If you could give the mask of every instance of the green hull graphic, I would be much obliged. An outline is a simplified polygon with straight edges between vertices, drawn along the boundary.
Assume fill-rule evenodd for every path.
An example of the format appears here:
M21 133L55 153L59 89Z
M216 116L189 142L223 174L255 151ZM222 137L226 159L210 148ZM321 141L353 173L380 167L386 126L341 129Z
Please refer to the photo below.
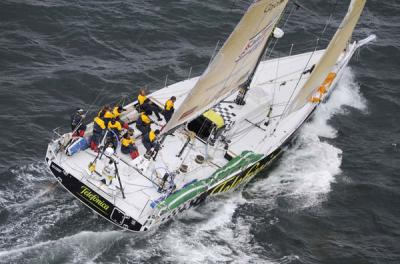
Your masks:
M204 192L208 190L209 187L245 168L249 165L254 163L261 159L263 155L254 153L250 151L245 151L230 161L223 167L217 170L212 176L208 178L191 184L169 196L163 201L157 205L157 209L167 208L168 210L172 210L176 208L195 197Z

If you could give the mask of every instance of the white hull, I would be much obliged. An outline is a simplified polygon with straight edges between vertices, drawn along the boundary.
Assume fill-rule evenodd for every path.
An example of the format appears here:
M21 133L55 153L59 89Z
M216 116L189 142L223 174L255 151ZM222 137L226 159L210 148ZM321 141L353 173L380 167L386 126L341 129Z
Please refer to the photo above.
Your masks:
M231 120L230 127L224 134L225 141L218 141L212 146L197 138L192 139L180 157L176 157L187 140L187 129L182 127L175 131L173 136L167 136L155 161L146 159L142 156L134 160L118 151L113 158L118 161L120 177L125 194L125 199L119 190L112 190L88 171L88 164L98 155L89 149L68 157L64 151L59 151L59 143L69 139L69 133L52 141L49 145L46 160L52 172L62 185L87 206L114 224L132 231L145 231L155 227L187 209L201 203L208 196L233 190L245 184L260 171L268 166L281 152L283 147L315 110L319 103L308 103L301 109L288 115L284 113L289 100L293 98L308 78L309 74L301 74L320 59L324 51L317 51L263 62L259 65L246 99L246 105L239 106L231 102L237 95L234 94L219 105L218 111L222 111L227 125ZM177 96L176 108L181 102L199 78L192 78L161 89L150 95L151 99L161 106L172 95ZM321 96L321 102L327 98L341 77L346 66L358 47L369 41L353 43L341 57L334 69L336 76L327 93L315 96ZM187 173L180 173L175 176L174 183L177 189L172 193L158 193L160 182L165 172L176 172L183 163L189 167ZM134 121L138 114L132 104L127 106L128 110L123 118L127 121ZM98 172L108 162L108 158L104 157L97 161ZM203 165L195 162L196 154L207 158ZM138 138L137 143L140 154L145 152ZM268 111L272 105L272 112Z

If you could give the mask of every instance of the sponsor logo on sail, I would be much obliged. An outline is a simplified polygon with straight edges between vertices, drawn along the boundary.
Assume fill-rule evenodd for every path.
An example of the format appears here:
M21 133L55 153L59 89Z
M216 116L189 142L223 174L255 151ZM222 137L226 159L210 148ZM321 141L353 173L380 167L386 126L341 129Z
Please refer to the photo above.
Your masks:
M238 57L235 61L236 62L240 61L243 58L254 51L255 50L261 45L268 36L269 30L278 18L275 18L265 27L249 40Z
M197 106L196 106L191 109L182 114L178 120L179 121L185 118L193 113L197 108Z

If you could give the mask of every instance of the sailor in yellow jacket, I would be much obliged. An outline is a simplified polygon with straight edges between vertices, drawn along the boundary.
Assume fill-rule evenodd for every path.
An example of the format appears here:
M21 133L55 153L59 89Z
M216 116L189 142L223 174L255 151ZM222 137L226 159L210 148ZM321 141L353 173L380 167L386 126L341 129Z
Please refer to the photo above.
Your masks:
M120 122L115 118L113 118L108 124L108 129L111 130L119 136L121 131L122 131L122 126Z
M111 119L115 117L114 116L112 112L112 108L109 106L107 105L103 107L98 114L98 118L99 116L105 123L106 128Z
M104 120L100 117L98 116L94 118L93 129L93 134L91 140L90 146L92 150L96 151L98 150L98 146L100 143L104 135L106 128L106 126Z
M125 133L121 141L121 152L124 154L128 154L130 155L132 159L134 159L139 156L139 153L137 148L135 144L135 140L133 137L134 131L130 129L127 133Z
M176 102L176 98L177 97L173 96L171 98L167 100L164 106L163 114L166 121L167 123L170 120L174 112L174 103Z
M137 98L139 106L139 112L143 112L150 111L150 112L155 114L158 120L158 121L162 121L162 120L159 114L160 112L160 111L159 107L152 103L150 99L146 97L146 92L144 88L141 88L140 90Z
M150 119L151 111L147 110L146 112L142 112L136 122L136 126L138 129L142 134L143 135L147 134L150 130L151 123L153 123L154 122Z
M122 113L122 112L126 111L122 106L118 105L114 107L112 111L113 117L117 119L118 120L119 120L120 116Z
M107 135L107 142L112 144L114 151L117 147L119 138L122 131L122 126L120 122L114 118L112 118L110 122L108 124L108 128L109 132Z
M146 153L152 152L151 151L152 149L156 149L160 146L159 145L157 141L157 138L160 133L160 130L154 130L156 131L151 130L146 134L142 137L142 142L144 146L146 149Z

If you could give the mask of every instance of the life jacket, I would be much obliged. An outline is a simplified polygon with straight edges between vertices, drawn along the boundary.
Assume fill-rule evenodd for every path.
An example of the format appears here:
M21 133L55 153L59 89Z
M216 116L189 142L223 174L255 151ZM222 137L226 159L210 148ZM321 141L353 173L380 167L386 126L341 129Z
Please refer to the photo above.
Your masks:
M122 146L127 147L135 142L131 137L127 138L123 138L121 142Z
M150 125L151 121L151 120L145 113L141 113L140 118L140 119L142 123L142 124L146 125Z
M111 112L107 110L103 109L99 111L97 116L101 118L103 118L110 119L114 117L114 114Z
M138 101L140 106L143 105L147 98L147 97L140 94L138 96Z
M115 121L115 122L113 125L112 122L109 122L108 125L108 129L115 129L119 131L123 130L122 129L121 123L119 121Z
M107 119L111 119L115 117L114 116L112 112L108 111L107 110L104 114L103 118Z
M105 129L106 128L104 120L103 120L99 117L95 117L94 119L94 123L98 125L101 129Z
M174 102L170 99L166 101L165 106L164 106L166 111L169 111L174 109Z
M154 141L156 138L155 132L152 130L151 130L148 135L149 140L150 142L154 142Z
M121 114L118 110L118 106L114 107L114 108L112 112L112 113L114 117L114 118L118 118Z

